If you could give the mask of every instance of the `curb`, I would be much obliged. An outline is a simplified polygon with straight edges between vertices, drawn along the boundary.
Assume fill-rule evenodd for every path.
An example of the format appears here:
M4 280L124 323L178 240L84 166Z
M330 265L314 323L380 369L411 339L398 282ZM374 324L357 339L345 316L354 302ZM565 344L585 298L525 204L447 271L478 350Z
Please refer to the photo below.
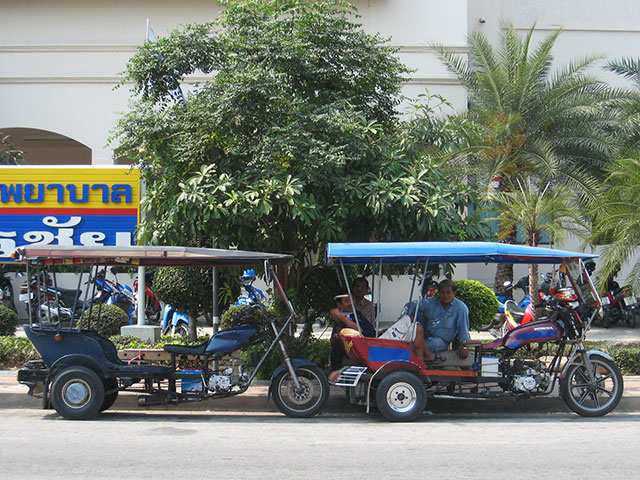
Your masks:
M233 397L190 402L174 405L159 405L139 407L137 403L137 393L128 392L122 393L110 411L136 413L181 413L188 412L206 414L221 412L278 413L272 400L267 399L267 386L251 387L249 392ZM560 397L540 397L523 400L511 399L466 399L441 397L429 399L427 409L436 415L447 414L496 414L496 418L505 413L520 415L554 413L573 414ZM26 387L18 386L18 388L11 387L9 393L0 393L0 411L6 409L42 409L42 399L27 395ZM343 416L366 415L366 406L347 404L344 392L341 387L332 387L329 399L323 411L324 414ZM640 395L625 395L613 413L631 413L640 412ZM372 406L372 413L379 414Z

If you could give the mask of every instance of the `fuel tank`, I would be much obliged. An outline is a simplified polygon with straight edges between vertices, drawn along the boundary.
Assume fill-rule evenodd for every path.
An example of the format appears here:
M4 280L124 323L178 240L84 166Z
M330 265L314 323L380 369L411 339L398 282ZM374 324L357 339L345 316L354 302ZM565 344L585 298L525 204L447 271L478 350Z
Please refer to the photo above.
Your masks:
M563 334L563 330L557 323L546 321L528 323L517 327L509 331L503 338L503 346L507 348L514 349L526 344L560 340Z

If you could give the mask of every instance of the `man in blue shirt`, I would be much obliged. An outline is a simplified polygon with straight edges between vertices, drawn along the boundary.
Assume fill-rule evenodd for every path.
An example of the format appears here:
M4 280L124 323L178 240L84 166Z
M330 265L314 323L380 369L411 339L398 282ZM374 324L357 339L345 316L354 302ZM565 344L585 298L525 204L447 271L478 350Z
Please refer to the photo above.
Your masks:
M455 282L447 279L438 284L438 296L405 305L403 313L411 316L416 315L416 319L423 327L426 345L431 352L436 353L446 350L451 342L457 337L461 343L457 354L463 359L468 357L468 350L461 342L470 339L469 330L469 311L464 302L455 298L456 288ZM416 303L418 306L416 314Z

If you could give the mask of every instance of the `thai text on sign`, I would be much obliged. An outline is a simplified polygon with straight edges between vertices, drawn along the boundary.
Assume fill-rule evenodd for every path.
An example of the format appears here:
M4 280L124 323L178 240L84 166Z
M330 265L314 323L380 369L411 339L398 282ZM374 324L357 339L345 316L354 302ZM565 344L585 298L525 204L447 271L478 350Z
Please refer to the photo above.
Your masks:
M140 176L138 170L127 167L23 167L0 167L0 260L9 260L12 251L18 246L55 244L60 245L83 245L128 246L133 244L138 223L140 196Z

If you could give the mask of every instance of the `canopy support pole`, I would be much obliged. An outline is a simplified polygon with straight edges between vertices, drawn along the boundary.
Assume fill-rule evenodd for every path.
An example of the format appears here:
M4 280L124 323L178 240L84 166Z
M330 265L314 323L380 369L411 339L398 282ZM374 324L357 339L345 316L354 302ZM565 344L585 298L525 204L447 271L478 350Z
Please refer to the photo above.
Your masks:
M342 260L341 258L340 263L347 290L348 293L351 300L352 306L352 310L354 314L356 321L356 323L359 333L362 333L362 329L361 329L359 320L358 315L357 315L355 306L353 303L353 298L345 268Z

